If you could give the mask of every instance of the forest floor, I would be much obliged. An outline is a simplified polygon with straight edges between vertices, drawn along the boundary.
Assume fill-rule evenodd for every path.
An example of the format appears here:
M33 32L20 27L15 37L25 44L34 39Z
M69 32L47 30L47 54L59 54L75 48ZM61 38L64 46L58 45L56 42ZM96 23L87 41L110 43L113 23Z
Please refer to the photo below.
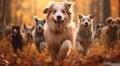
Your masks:
M98 43L100 42L95 42L91 49L90 50L89 54L87 56L83 56L82 53L78 53L77 51L71 51L70 55L64 60L62 61L57 60L53 62L51 62L49 55L46 50L41 53L38 53L37 51L34 43L25 47L24 48L23 52L21 52L19 57L14 53L11 45L10 41L2 40L0 40L0 66L120 66L120 43L116 44L116 45L113 52L113 50L111 50L111 53L107 55L106 56L104 52L105 50L103 44Z

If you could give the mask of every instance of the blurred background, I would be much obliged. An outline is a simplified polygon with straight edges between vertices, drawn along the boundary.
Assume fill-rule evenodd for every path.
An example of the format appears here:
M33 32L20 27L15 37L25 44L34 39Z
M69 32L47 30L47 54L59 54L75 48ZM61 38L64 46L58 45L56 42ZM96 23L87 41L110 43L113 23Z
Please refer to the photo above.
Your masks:
M2 35L2 31L6 25L21 25L25 23L26 24L30 25L34 25L34 23L33 16L35 15L39 17L40 19L44 19L45 17L44 13L43 15L43 10L49 2L49 1L53 1L57 2L62 1L64 0L0 0L0 35ZM65 1L75 2L74 9L73 8L75 16L74 21L77 22L78 16L78 14L82 14L87 15L92 14L96 14L95 21L95 23L100 23L104 22L105 19L110 16L114 18L119 17L120 17L120 0L67 0Z
M23 57L21 58L20 58L14 53L12 48L11 41L12 40L11 35L7 37L7 35L5 38L5 27L8 26L18 25L21 26L24 24L31 26L36 24L34 22L33 16L37 15L39 19L44 19L46 15L44 14L43 13L44 8L49 4L49 1L61 2L62 0L0 0L0 66L52 66L54 65L49 62L51 61L48 52L47 54L47 49L46 51L42 53L38 53L38 52L34 43L27 46L25 46L24 51L21 53L19 54ZM115 48L115 53L110 54L110 56L105 56L105 53L104 44L99 43L101 42L96 42L91 49L90 53L86 56L88 57L83 57L82 55L75 51L72 51L72 52L69 57L67 57L65 61L55 61L55 66L97 66L120 66L120 50L119 52L120 47L119 43ZM65 1L75 2L73 9L74 15L75 13L74 20L76 22L78 22L78 15L80 14L87 15L92 14L96 14L94 19L94 24L103 23L104 23L105 19L109 17L110 16L114 18L116 18L120 17L120 0L67 0ZM106 60L112 63L109 64L111 65L104 65L107 64ZM80 65L74 65L76 64L82 64ZM63 65L60 65L61 64Z

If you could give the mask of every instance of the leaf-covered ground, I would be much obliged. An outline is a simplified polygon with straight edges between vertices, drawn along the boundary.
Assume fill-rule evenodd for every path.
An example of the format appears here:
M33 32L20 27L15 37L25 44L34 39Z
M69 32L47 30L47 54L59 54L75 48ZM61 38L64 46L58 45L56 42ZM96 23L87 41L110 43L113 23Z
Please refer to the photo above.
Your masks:
M27 45L29 46L25 46L23 52L20 53L18 57L13 51L10 41L3 39L5 40L0 40L0 66L120 66L120 45L119 45L120 43L116 44L115 49L114 47L114 51L112 50L111 49L111 53L107 55L106 56L104 52L104 48L103 44L98 43L100 42L95 42L91 49L90 50L89 54L87 56L83 56L80 52L80 54L76 51L71 51L70 55L64 60L62 61L57 60L54 62L49 62L51 61L46 49L41 53L38 53L34 44L35 43L31 44Z

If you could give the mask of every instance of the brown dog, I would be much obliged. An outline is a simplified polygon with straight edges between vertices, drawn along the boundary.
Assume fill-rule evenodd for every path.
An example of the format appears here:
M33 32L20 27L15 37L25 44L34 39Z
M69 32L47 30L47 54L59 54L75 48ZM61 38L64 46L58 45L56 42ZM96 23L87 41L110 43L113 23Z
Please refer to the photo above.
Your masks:
M120 39L120 24L119 25L118 36L119 41ZM116 19L120 22L120 18L118 18Z
M107 24L104 28L103 26L101 37L103 40L104 45L105 47L105 51L106 53L110 53L110 48L113 48L114 47L114 43L115 45L118 39L118 32L120 21L118 19L114 19L110 17L108 18L107 18L105 22Z
M44 34L47 45L47 48L53 62L58 57L59 60L61 60L65 59L68 54L69 56L69 51L70 53L72 46L73 48L73 44L75 44L76 34L76 32L77 30L75 25L73 21L72 23L72 17L73 19L72 15L73 17L71 10L73 3L67 2L55 2L57 3L52 3L49 7L44 9L44 14L47 14L46 21L45 29L46 27Z

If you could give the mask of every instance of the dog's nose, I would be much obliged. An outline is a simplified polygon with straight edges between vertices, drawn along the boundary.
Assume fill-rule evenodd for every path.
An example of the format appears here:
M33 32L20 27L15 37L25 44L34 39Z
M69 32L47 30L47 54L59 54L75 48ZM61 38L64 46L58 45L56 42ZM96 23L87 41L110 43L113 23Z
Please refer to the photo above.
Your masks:
M30 33L26 33L29 35L30 35Z
M38 28L41 29L40 25Z
M58 20L61 20L62 17L59 15L57 17Z
M117 28L117 25L113 26L116 28Z
M13 29L13 33L16 33L18 31L14 30Z
M87 21L86 23L85 21L85 25L88 25Z

